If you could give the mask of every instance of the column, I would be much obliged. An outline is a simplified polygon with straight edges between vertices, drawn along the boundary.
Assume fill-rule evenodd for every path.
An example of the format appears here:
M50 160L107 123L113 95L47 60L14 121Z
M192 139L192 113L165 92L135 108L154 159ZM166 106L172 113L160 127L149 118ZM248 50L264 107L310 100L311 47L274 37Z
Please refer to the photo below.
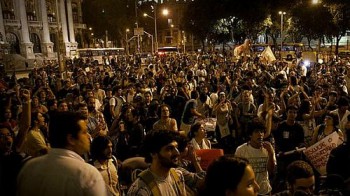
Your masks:
M9 46L6 40L6 35L4 23L3 14L1 4L0 2L0 35L1 33L0 40L0 59L1 61L4 57L4 55L8 53L9 47Z
M68 38L68 33L67 24L65 8L65 0L59 0L59 10L61 25L63 40L63 41L65 48L65 55L67 58L70 54L70 44Z
M2 16L3 16L2 7L1 2L0 4L0 17L1 15L0 20L0 32L2 36L2 40L0 40L0 45L2 42L6 42L6 36L4 24L4 20Z
M74 24L72 10L72 5L71 0L67 0L67 9L68 19L69 35L70 40L71 44L71 50L76 50L77 48L77 43L75 39L74 28Z
M31 43L29 35L29 31L28 27L26 11L25 0L17 0L19 1L14 1L18 3L17 4L16 8L19 9L19 15L21 23L21 36L22 40L21 45L21 54L28 59L35 59L35 56L33 52L33 43Z
M67 0L67 8L68 22L69 34L70 42L73 43L75 42L74 30L74 26L72 14L72 7L71 0Z
M49 24L48 23L47 13L46 0L40 0L41 14L43 27L42 38L42 48L43 52L47 57L52 58L55 56L53 52L53 45L54 45L50 40Z

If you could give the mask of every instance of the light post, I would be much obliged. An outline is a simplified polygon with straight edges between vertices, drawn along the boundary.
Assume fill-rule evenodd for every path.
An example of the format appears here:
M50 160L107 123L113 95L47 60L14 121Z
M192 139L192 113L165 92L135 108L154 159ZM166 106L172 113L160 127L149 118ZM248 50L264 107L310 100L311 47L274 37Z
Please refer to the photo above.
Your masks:
M155 41L154 45L155 51L151 51L155 53L158 49L158 41L157 36L158 38L157 33L157 23L156 12L156 8L154 5L154 17L150 16L146 13L142 14L145 16L143 17L148 17L154 20L154 30L155 34L154 32Z
M128 34L130 31L131 30L127 28L125 32L125 38L126 36L125 42L126 40L126 51L127 55L129 55L129 51L128 42Z
M146 13L143 14L144 17L148 17L154 20L154 29L155 35L154 33L155 41L154 45L155 51L156 52L158 52L158 38L157 29L158 31L157 26L157 12L156 5L153 5L155 6L151 6L153 7L154 15L153 17L149 15ZM162 14L166 16L167 14L168 16L169 11L166 9L165 8L162 12Z
M153 45L154 47L153 35L152 35L149 33L145 31L143 32L148 35L148 36L152 38L151 39L152 45L151 43L152 46L151 51L155 53L154 49Z
M279 13L281 16L281 50L280 50L282 53L283 41L283 22L284 22L283 18L286 13L287 12L281 11L279 11ZM281 57L282 59L282 56Z
M92 47L91 46L91 42L93 42L93 39L92 41L94 33L92 32L93 28L91 27L88 28L89 32L89 34L90 38L89 36L88 48ZM93 43L92 44L93 46Z
M183 53L186 54L186 36L185 31L182 31L183 35Z

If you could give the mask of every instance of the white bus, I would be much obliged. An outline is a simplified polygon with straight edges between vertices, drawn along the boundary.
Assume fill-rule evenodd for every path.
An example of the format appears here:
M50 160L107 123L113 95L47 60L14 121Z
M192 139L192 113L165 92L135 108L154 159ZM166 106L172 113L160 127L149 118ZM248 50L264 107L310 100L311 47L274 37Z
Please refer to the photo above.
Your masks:
M109 59L120 55L125 55L125 49L123 48L85 48L81 49L78 49L77 52L76 56L77 58L81 58L85 60L87 59L91 59L98 62L98 64L104 64L104 58L108 60L109 62Z
M178 54L179 52L179 48L175 47L159 47L158 50L157 54L160 56L162 56L170 54Z

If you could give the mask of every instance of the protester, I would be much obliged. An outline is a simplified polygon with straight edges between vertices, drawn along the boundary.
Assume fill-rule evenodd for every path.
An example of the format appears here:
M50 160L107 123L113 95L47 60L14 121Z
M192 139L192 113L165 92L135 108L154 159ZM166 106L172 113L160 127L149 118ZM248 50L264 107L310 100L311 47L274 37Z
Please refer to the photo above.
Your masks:
M248 136L250 136L250 140L246 143L245 143L240 146L238 146L236 151L235 156L243 157L249 160L249 162L253 169L256 176L256 180L260 187L259 194L262 195L268 195L272 191L272 187L269 179L274 175L275 169L277 163L274 150L272 145L268 142L264 142L264 136L266 129L263 123L259 122L255 122L255 123L248 126L247 131Z
M198 195L203 196L209 196L214 195L223 196L228 195L239 196L243 195L248 196L257 196L260 188L258 184L255 180L255 175L253 170L246 159L235 157L222 156L210 164L208 168L205 180L204 187L203 191Z
M287 170L286 182L288 183L288 189L279 193L273 195L276 196L286 196L301 195L305 195L305 196L314 194L315 184L315 178L314 173L312 168L307 162L299 160L300 161L295 161L288 165Z
M22 95L23 93L23 98L22 102L23 106L23 109L20 121L18 134L16 135L10 126L0 125L0 189L2 194L12 196L16 195L16 184L17 176L23 164L31 157L21 152L21 148L30 126L31 117L31 113L30 92L26 89L24 89Z
M84 117L77 113L67 112L60 112L53 116L49 125L49 140L52 148L48 154L40 157L34 158L27 162L22 169L18 177L18 182L17 195L35 195L39 196L48 195L91 195L102 196L107 195L105 184L101 175L97 169L91 165L84 162L84 160L80 156L90 151L90 136L87 130L87 126L84 120Z
M314 144L326 137L334 132L337 132L342 143L343 140L344 142L344 136L342 132L338 127L339 123L339 119L337 115L333 113L328 113L330 114L326 114L325 119L323 124L321 124L317 127L316 128L313 133L313 136L311 144Z
M34 112L33 114L32 112L31 124L31 128L27 135L26 136L23 146L23 152L24 152L29 155L34 157L43 155L48 153L49 149L50 149L50 145L48 142L47 127L45 122L45 118L43 117L42 113L38 112Z
M178 131L177 123L175 119L171 118L170 117L170 110L169 106L165 105L161 105L159 109L160 109L160 119L153 124L153 130L156 131L163 130Z
M139 177L133 184L130 188L127 195L133 196L134 195L164 195L168 196L179 195L186 195L185 184L184 178L181 171L174 168L178 167L180 154L178 150L178 144L177 142L179 135L177 132L169 131L161 130L163 131L154 131L147 135L144 141L144 150L146 157L145 161L151 164L149 169L147 169L140 174Z
M191 127L191 129L189 133L190 144L193 146L194 150L205 149L211 149L211 143L206 137L206 131L204 127L204 124L199 122L195 122Z
M98 136L92 141L91 146L91 155L92 159L91 164L98 169L100 173L101 173L104 180L107 188L108 194L113 196L117 196L121 195L120 190L120 186L118 178L118 170L119 168L117 160L112 154L113 150L113 146L112 141L109 137L105 136Z
M298 151L284 157L285 152L291 152L309 144L301 140L301 133L299 123L304 124L308 129L310 122L314 128L324 123L324 114L331 111L341 117L339 127L346 140L345 128L348 104L343 81L349 73L347 66L348 60L337 61L333 59L321 64L315 64L301 71L297 60L289 63L278 60L267 63L255 57L255 52L237 62L227 50L224 55L217 51L201 51L201 53L184 53L173 55L154 56L150 55L146 61L141 61L138 55L124 55L106 56L104 62L111 62L111 65L97 65L94 58L78 58L67 61L66 71L61 73L55 61L45 61L42 67L33 69L27 78L17 80L15 76L1 78L0 103L2 111L6 111L6 117L5 124L11 124L15 135L19 134L18 128L21 124L20 118L25 108L22 99L22 89L27 89L33 87L33 91L37 94L30 97L35 103L38 95L38 103L35 110L42 110L46 106L49 111L44 114L45 123L49 124L55 112L55 97L58 111L82 111L79 105L83 103L88 106L86 115L97 120L93 123L89 123L90 130L95 136L102 135L111 135L115 149L113 153L121 160L140 154L139 148L144 134L152 133L153 124L161 118L157 113L159 105L167 104L170 111L169 118L176 119L176 124L172 128L182 133L190 131L190 127L197 121L201 121L205 118L210 118L222 127L228 122L228 129L213 136L213 148L224 148L226 154L235 152L236 146L245 143L249 137L240 133L243 123L251 124L256 113L260 121L264 122L266 129L264 141L270 141L277 154L278 178L282 179L284 174L280 172L281 168L285 170L287 163L304 158ZM213 113L221 92L225 92L225 105L232 106L218 115L217 111ZM257 111L253 110L248 115L244 115L245 110L252 107L245 107L242 101L245 95L245 104L259 106ZM292 105L301 109L293 109L300 114L287 111ZM97 100L104 106L96 110ZM280 188L272 183L272 192ZM300 107L302 102L309 106L311 110L304 106ZM93 125L101 124L101 128L95 129ZM223 143L223 137L228 133L227 137L227 141ZM203 136L204 132L198 131L197 136ZM102 99L104 93L98 93L105 91L106 98ZM316 111L311 115L313 106ZM189 94L194 95L191 101ZM220 143L216 144L216 136ZM234 112L239 108L240 113ZM96 109L91 109L94 104ZM105 115L100 115L100 110ZM97 96L93 99L88 98Z
M350 155L349 140L345 140L347 141L345 142L334 149L330 152L329 159L327 163L327 175L331 175L334 174L338 175L342 177L344 181L348 180L350 177L350 170L349 165L350 161L349 156ZM349 137L350 131L350 116L348 116L347 119L348 120L346 124L345 125L345 133L346 137Z

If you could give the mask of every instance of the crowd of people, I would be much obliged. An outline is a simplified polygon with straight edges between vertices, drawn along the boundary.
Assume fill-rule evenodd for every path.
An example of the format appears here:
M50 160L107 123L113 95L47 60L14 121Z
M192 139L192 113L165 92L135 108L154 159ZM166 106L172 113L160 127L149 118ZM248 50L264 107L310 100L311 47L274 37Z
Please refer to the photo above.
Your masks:
M315 63L310 66L303 63L302 57L291 61L277 61L270 63L259 57L233 60L230 56L213 52L207 53L170 54L162 56L149 56L144 59L137 55L111 57L107 64L99 65L92 59L75 59L66 61L64 70L59 70L55 63L48 63L31 71L28 78L17 79L15 74L2 80L0 88L0 189L9 195L210 195L268 195L319 194L323 191L345 193L348 189L350 155L347 140L350 129L349 103L350 79L350 59L335 59L321 64ZM327 176L321 176L299 149L311 146L334 132L338 133L340 144L331 152L327 167ZM223 149L225 155L213 161L205 172L195 152L199 149ZM206 130L206 119L214 119L215 130ZM330 179L339 179L338 187Z

